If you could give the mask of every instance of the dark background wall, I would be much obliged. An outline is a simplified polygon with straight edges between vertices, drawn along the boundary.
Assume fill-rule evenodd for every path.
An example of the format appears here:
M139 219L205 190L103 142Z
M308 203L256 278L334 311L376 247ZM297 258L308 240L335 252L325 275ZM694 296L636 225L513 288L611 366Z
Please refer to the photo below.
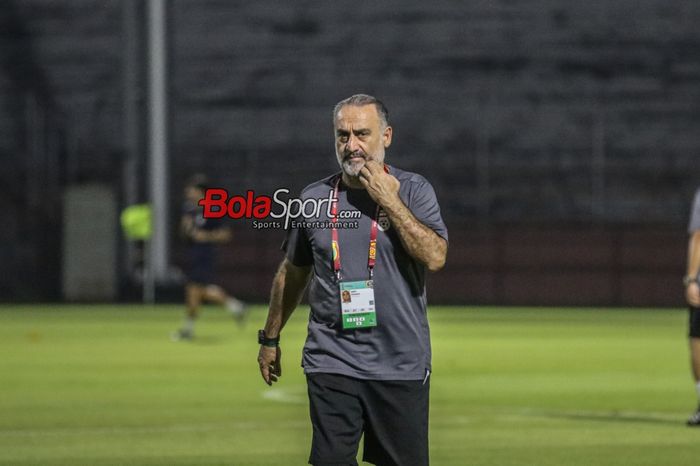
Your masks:
M448 267L434 277L430 292L436 302L473 303L680 305L687 217L698 180L700 69L700 4L694 0L591 1L387 2L259 2L174 0L169 2L172 207L177 212L182 181L193 172L205 172L233 191L251 189L269 193L281 185L296 190L338 168L333 157L331 107L339 100L358 91L378 95L389 107L396 138L387 158L392 164L424 174L436 188L452 236ZM0 290L4 299L59 299L60 279L60 197L65 186L86 181L107 183L123 198L128 144L142 148L136 164L138 197L145 196L145 13L142 2L134 2L136 16L125 14L127 1L68 0L26 0L10 2L0 12L0 156L5 162L0 181L5 225L2 230ZM238 239L221 258L222 279L229 288L249 299L264 299L278 254L281 232L252 232L247 224L236 224ZM130 57L138 66L131 76L140 132L128 140L125 104L129 36L140 45Z

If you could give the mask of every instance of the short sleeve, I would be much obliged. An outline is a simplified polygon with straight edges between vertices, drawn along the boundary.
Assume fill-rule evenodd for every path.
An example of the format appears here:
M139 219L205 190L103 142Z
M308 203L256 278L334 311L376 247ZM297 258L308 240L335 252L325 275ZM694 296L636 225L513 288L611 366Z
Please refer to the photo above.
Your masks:
M698 189L695 194L688 227L688 232L691 234L696 231L700 230L700 189Z
M421 177L420 181L418 181L412 189L409 208L415 217L422 223L434 231L448 242L448 233L447 228L442 218L439 205L437 199L434 189L428 181Z
M300 267L305 266L311 266L313 263L313 256L310 243L305 229L301 228L290 228L287 232L287 236L284 241L281 248L286 254L287 259L293 264Z

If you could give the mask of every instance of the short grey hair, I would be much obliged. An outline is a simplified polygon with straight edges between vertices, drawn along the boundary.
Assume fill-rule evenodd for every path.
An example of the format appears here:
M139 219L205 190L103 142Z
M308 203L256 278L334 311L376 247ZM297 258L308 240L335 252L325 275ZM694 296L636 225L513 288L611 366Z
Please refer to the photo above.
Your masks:
M380 120L380 124L383 129L389 126L389 112L385 105L378 99L370 95L364 94L355 94L337 103L334 108L333 113L334 122L341 108L347 105L357 106L374 105Z

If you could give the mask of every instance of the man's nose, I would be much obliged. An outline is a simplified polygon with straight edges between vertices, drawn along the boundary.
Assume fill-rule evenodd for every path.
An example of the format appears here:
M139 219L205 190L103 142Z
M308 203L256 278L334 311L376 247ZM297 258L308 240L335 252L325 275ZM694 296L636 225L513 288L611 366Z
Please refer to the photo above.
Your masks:
M348 138L348 140L346 146L346 150L351 153L357 151L359 148L359 141L357 137L355 135L351 134Z

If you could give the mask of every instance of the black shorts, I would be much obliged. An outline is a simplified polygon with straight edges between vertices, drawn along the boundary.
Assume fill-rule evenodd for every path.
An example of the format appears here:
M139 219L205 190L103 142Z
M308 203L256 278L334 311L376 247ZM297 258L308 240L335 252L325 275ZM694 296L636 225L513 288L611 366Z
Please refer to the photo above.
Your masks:
M363 460L379 466L425 466L429 465L428 442L429 380L394 381L362 380L335 374L316 373L307 375L310 412L313 429L313 437L309 463L315 466L346 465L357 465L356 458L361 435L364 431L364 443Z
M694 338L700 338L700 308L691 307L689 310L689 337Z
M188 252L187 263L185 274L188 282L205 285L214 283L214 252L211 245L194 244Z

